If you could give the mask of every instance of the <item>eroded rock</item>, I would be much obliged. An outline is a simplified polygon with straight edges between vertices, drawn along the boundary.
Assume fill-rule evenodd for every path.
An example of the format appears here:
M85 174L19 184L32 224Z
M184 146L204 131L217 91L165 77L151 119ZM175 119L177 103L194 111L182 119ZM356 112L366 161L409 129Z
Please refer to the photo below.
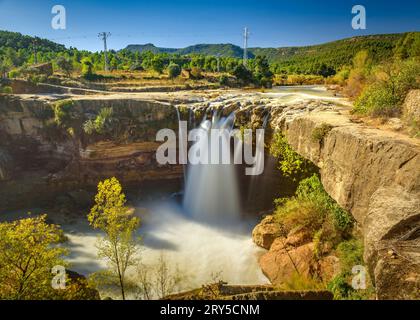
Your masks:
M274 216L269 215L264 218L254 229L252 233L252 237L254 242L259 246L266 249L270 249L271 246L275 239L281 236L282 234L280 226L278 222L276 222Z

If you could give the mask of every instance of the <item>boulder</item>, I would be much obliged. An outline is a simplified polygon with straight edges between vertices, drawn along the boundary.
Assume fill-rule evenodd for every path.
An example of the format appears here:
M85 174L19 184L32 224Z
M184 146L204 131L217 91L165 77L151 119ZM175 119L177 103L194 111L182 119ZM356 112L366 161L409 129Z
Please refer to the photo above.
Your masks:
M252 233L252 237L254 242L259 246L266 249L270 249L270 247L275 239L281 236L281 232L280 223L276 222L274 216L269 215L264 218L254 229Z
M408 93L408 94L402 107L402 111L404 120L410 124L410 122L413 122L420 123L420 90L413 90Z
M263 255L261 257L259 262L263 273L264 273L273 285L282 285L288 281L297 273L302 276L307 277L311 275L315 261L314 260L314 244L310 243L294 248L288 249L284 247L283 243L284 239L278 237L273 243L269 251Z

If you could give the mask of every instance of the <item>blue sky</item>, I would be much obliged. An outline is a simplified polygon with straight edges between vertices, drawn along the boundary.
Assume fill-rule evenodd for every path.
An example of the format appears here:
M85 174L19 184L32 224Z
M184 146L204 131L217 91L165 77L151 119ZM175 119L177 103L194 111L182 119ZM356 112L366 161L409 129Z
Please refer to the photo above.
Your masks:
M296 0L290 1L238 0L158 0L152 1L100 0L0 0L0 30L9 30L50 39L68 46L95 51L101 49L102 45L96 34L101 31L110 31L112 35L109 40L109 48L120 49L129 44L153 43L158 46L171 47L182 47L199 43L233 43L242 46L242 37L243 27L247 26L250 30L249 46L274 47L315 44L357 35L414 31L420 31L420 0L410 0L389 1L381 0ZM351 7L357 4L365 5L367 12L367 30L352 30L351 25ZM57 4L64 5L67 11L67 30L55 30L51 28L51 8Z

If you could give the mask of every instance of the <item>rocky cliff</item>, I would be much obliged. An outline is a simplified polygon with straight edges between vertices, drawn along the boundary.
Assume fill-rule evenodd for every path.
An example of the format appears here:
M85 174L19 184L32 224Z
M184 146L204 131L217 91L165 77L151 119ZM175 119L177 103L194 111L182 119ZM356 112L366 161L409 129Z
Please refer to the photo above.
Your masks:
M418 139L413 139L395 132L381 130L352 122L343 109L337 108L313 108L310 103L304 107L286 108L282 107L272 108L272 125L283 132L289 143L299 154L313 162L319 169L324 188L339 205L351 212L363 234L365 246L365 260L373 277L379 298L412 298L418 296L420 281L420 152L420 144ZM321 127L328 128L322 137L314 138L314 130Z
M177 128L177 114L175 108L167 103L141 99L102 98L96 99L85 96L73 97L68 101L72 103L71 114L60 115L64 120L57 119L58 115L53 112L58 101L55 97L21 96L19 97L0 97L0 181L2 188L0 195L0 209L9 208L20 208L40 203L42 199L46 200L66 190L94 187L101 179L116 176L126 185L135 184L145 180L168 180L182 178L182 167L170 165L164 166L157 163L155 153L159 143L155 142L156 132L162 128ZM83 128L86 121L95 119L102 109L107 107L113 109L112 128L106 132L87 134Z

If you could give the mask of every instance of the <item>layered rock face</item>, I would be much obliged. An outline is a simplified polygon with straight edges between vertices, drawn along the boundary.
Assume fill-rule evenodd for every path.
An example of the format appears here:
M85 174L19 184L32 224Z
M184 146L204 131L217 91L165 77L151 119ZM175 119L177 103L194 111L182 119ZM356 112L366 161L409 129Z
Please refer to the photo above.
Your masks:
M157 131L163 128L178 128L176 109L167 103L153 101L130 99L114 99L110 98L94 99L82 96L72 98L72 127L59 127L54 122L54 114L50 114L55 100L26 97L3 97L0 104L0 181L2 188L0 195L1 209L29 206L67 190L94 187L100 180L114 176L121 180L126 185L134 184L146 180L160 180L179 179L182 175L182 167L173 165L160 165L156 160L156 150L161 143L155 141ZM116 128L109 135L99 134L88 135L83 129L85 121L95 118L104 107L113 107L113 118Z
M299 154L308 159L320 168L320 174L324 188L339 205L353 214L364 237L365 247L365 258L375 282L378 298L397 298L418 297L420 282L420 169L420 145L418 140L392 132L381 130L351 122L348 116L340 114L339 108L325 109L321 108L313 109L309 103L307 108L288 108L272 108L272 125L284 133L289 143ZM322 126L330 128L322 138L314 139L314 130Z

